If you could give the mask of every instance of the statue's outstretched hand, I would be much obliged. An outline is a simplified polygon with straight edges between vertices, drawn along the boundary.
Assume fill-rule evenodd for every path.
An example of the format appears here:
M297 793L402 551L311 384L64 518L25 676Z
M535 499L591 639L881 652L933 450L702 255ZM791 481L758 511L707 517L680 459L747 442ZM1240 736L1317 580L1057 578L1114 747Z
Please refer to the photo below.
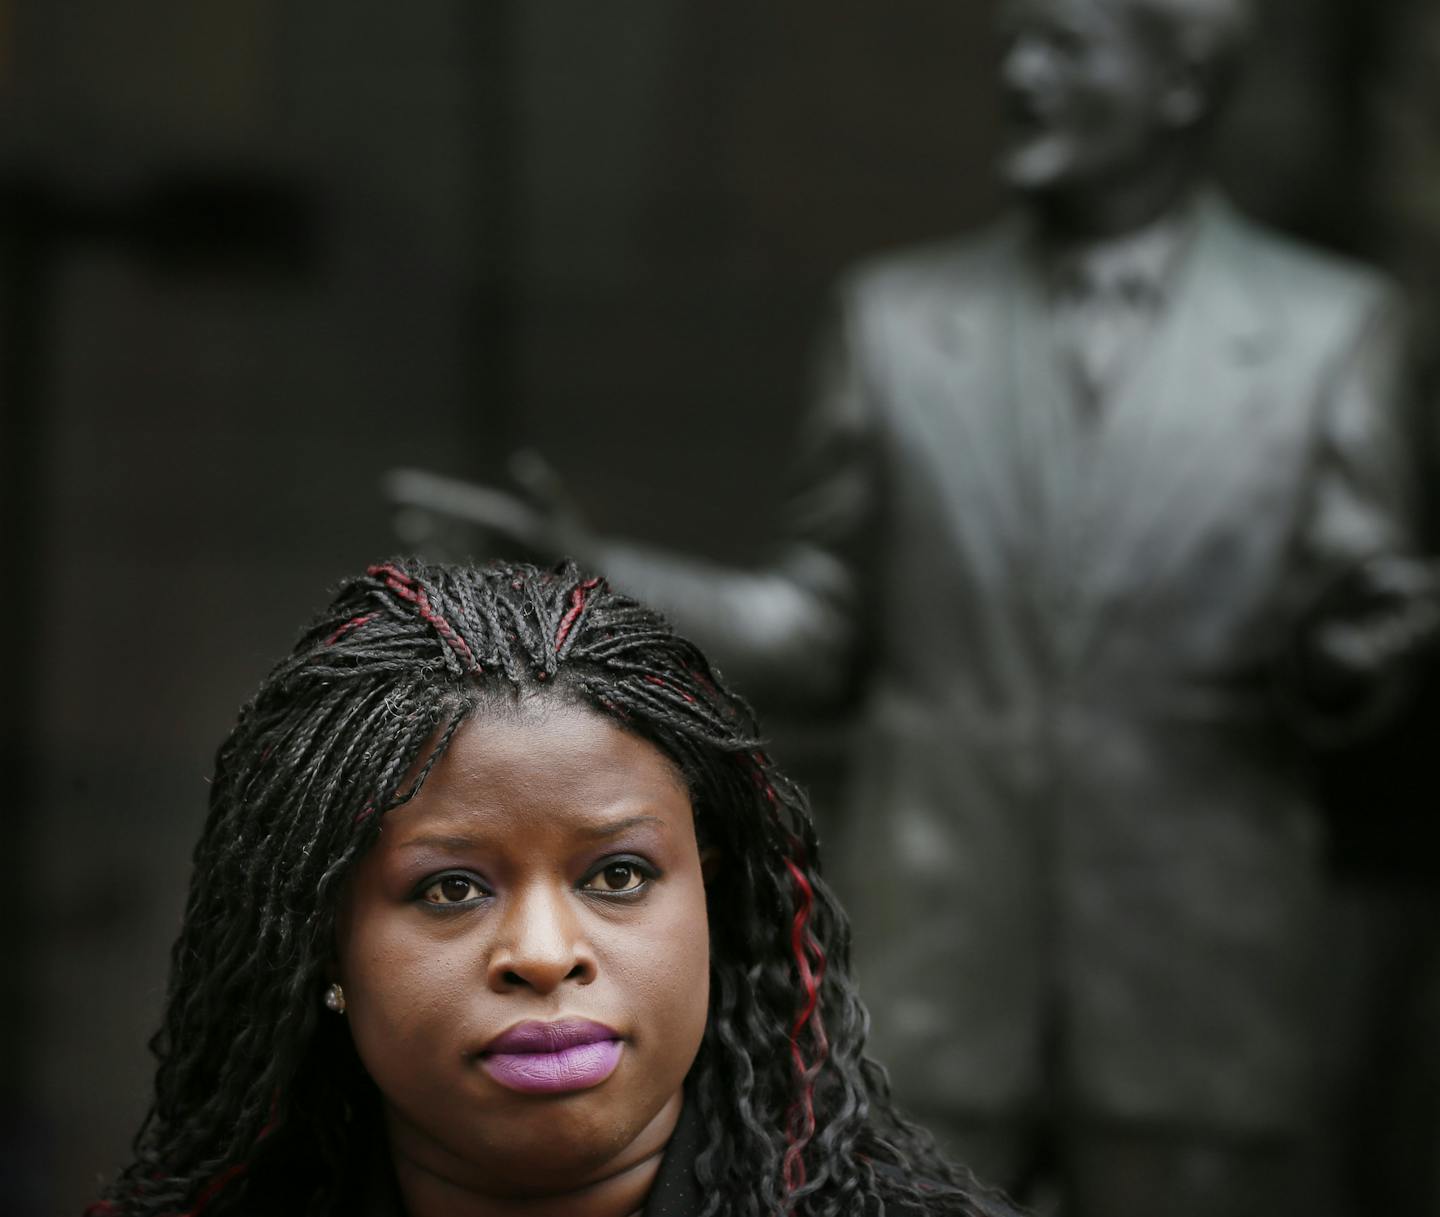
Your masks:
M591 534L557 470L536 451L523 450L511 456L507 466L518 491L477 484L413 468L396 468L382 476L382 493L395 510L393 525L398 539L410 549L438 558L456 558L474 555L523 557L549 563L562 556L574 556L584 561L593 544Z
M1360 581L1348 589L1347 604L1317 626L1312 643L1315 660L1339 681L1368 681L1385 675L1401 664L1434 647L1440 639L1440 565L1411 558L1389 557L1372 560L1362 568Z

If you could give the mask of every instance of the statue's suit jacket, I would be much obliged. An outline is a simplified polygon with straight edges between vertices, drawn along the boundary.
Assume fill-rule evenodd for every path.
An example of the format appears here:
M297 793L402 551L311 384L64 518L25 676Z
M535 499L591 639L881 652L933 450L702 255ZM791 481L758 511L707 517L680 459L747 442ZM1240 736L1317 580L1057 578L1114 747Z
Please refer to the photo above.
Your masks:
M617 554L615 581L645 588L713 648L741 687L829 688L858 656L865 704L843 818L825 826L830 865L853 916L858 974L874 1019L874 1045L903 1098L925 1109L987 1116L1017 1110L1058 1084L1063 1101L1091 1114L1244 1131L1284 1128L1304 1107L1322 829L1285 730L1275 675L1303 609L1341 571L1406 546L1396 302L1378 277L1259 230L1212 197L1202 205L1164 310L1118 392L1096 410L1079 399L1053 341L1044 272L1024 223L1012 220L969 240L881 258L843 283L816 410L807 427L791 544L775 572L667 583Z

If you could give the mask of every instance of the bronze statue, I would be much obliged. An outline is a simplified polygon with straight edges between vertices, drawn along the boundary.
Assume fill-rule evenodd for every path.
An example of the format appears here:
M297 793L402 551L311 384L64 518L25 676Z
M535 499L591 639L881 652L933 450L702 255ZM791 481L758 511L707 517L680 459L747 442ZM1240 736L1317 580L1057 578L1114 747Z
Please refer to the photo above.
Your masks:
M407 474L393 485L397 499L491 525L533 548L570 551L656 603L710 647L741 688L824 698L855 688L864 702L846 814L833 828L840 886L855 909L857 967L874 1016L875 1045L906 1105L984 1177L1019 1184L1048 1117L1068 1215L1091 1217L1285 1212L1286 1165L1308 1117L1321 833L1286 722L1363 723L1395 687L1386 675L1434 630L1432 578L1410 561L1400 311L1394 291L1374 273L1290 242L1241 218L1204 178L1204 145L1240 62L1248 20L1244 0L1015 0L1004 7L1002 78L1012 126L1003 170L1023 205L990 230L861 265L839 287L787 535L773 568L733 572L588 534L576 513L494 497L447 502L445 485Z

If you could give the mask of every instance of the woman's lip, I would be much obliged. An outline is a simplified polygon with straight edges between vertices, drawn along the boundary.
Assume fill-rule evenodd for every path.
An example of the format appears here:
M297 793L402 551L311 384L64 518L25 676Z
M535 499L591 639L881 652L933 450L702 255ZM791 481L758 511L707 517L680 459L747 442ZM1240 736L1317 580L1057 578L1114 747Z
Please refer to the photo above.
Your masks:
M495 1081L510 1089L525 1093L559 1093L584 1089L600 1084L617 1068L623 1049L620 1033L602 1023L583 1019L565 1019L552 1022L528 1021L514 1025L492 1039L479 1053L479 1064Z
M555 1051L524 1052L488 1050L480 1056L481 1067L500 1085L522 1093L551 1094L582 1090L598 1085L613 1073L623 1052L623 1045L618 1038L579 1042Z
M558 1055L573 1049L621 1039L620 1033L605 1025L591 1020L579 1019L566 1019L553 1022L527 1021L512 1026L495 1037L480 1050L482 1059L493 1054L514 1055Z

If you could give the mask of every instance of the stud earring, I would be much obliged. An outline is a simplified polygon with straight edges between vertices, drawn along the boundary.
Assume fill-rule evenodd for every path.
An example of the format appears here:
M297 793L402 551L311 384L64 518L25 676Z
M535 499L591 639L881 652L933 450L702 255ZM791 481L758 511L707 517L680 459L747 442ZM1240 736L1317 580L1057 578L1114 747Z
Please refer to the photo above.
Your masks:
M327 1009L338 1014L343 1014L346 1009L346 1000L342 986L338 983L331 983L324 992L323 1002Z

